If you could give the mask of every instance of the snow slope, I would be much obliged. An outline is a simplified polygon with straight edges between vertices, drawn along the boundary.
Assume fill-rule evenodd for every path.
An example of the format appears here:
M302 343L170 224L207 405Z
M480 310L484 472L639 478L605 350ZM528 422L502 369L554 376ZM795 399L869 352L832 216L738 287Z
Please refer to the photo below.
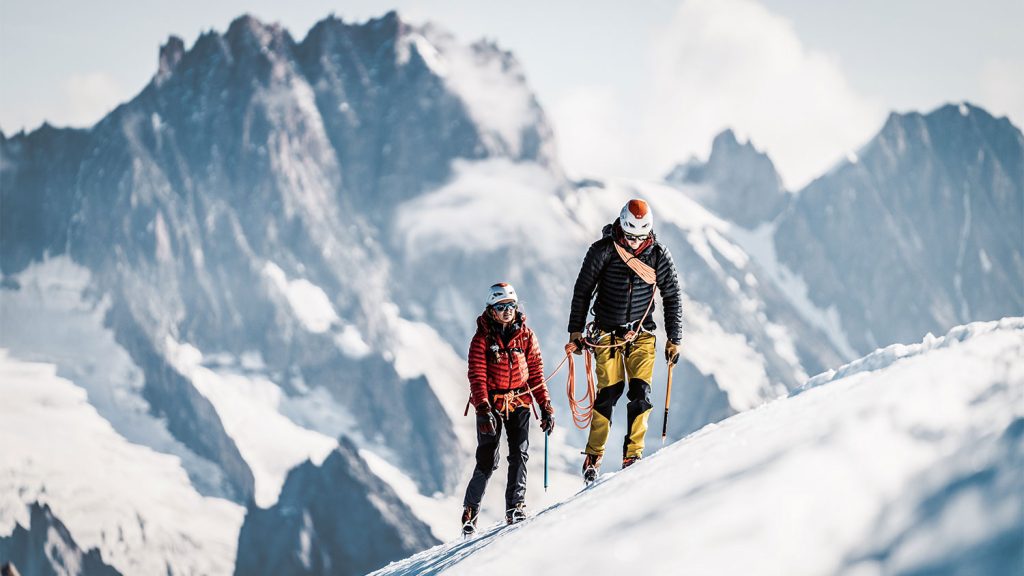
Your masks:
M91 273L65 256L56 256L33 264L16 277L21 290L3 290L0 294L0 347L17 359L55 364L58 376L68 379L87 392L88 401L116 432L130 442L149 447L156 451L177 456L200 492L205 495L224 496L224 475L216 465L199 456L172 436L165 421L150 414L150 407L142 395L143 375L126 350L117 342L113 331L104 325L104 318L110 305L109 297L99 297L91 283ZM0 394L5 390L4 383L0 383Z
M560 574L642 573L659 574L881 574L952 570L1009 574L1024 561L1024 478L1021 473L1024 434L1024 318L1008 318L998 322L974 323L913 346L893 346L820 378L802 392L708 426L625 471L605 474L594 487L511 528L492 528L472 541L455 540L383 569L375 574L517 574L523 566L557 566Z
M233 570L238 533L245 509L225 499L201 496L192 485L180 459L127 441L89 404L86 391L57 375L55 365L20 361L0 348L0 455L0 535L10 535L16 524L29 527L29 505L34 502L47 503L83 549L98 548L106 562L124 574L230 574Z

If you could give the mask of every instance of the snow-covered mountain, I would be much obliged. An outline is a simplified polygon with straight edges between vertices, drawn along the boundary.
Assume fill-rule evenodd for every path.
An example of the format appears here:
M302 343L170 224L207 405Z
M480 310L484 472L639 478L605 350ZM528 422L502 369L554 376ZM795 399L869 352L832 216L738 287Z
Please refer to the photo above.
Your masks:
M990 320L1024 313L1024 135L1004 117L997 119L978 107L966 103L944 106L930 113L892 114L879 134L856 153L802 190L776 224L774 239L779 261L806 281L809 299L821 308L835 307L850 345L862 353L892 342L907 341L927 332L937 333L973 320Z
M833 345L849 358L892 342L912 340L927 332L941 332L964 322L1024 314L1024 134L1006 118L996 118L973 104L945 105L929 113L891 114L878 135L827 173L793 195L782 191L771 161L748 142L740 145L730 130L716 137L708 162L692 160L673 169L665 178L724 219L751 231L737 234L758 262L765 266L803 312L804 317L830 334Z
M0 403L0 449L4 455L0 477L0 535L14 535L18 528L38 531L26 501L46 506L46 517L62 523L80 551L97 549L103 561L123 574L181 573L186 574L227 574L232 570L244 508L227 500L200 494L185 471L182 458L174 455L173 448L161 451L125 438L116 430L125 420L111 421L103 417L106 407L97 408L90 404L87 389L57 375L56 365L22 361L4 354L0 356L0 375L4 401ZM50 562L24 548L11 552L11 557L26 557L40 565ZM111 391L110 395L132 403L131 395L124 389ZM102 355L91 364L94 371L106 366ZM116 356L110 366L118 368ZM70 570L71 574L90 573Z
M493 525L471 540L455 540L373 573L379 575L507 573L500 569L513 557L517 566L549 567L561 574L599 574L626 571L655 574L1013 574L1024 564L1024 368L1024 318L1008 318L1001 321L970 324L914 345L892 345L836 370L819 375L791 396L711 425L622 472L603 475L593 487L514 526Z
M0 539L29 524L30 505L45 504L83 550L95 549L121 573L228 574L256 548L303 574L303 557L318 565L369 567L454 534L473 439L472 418L461 417L468 393L464 357L484 289L498 279L515 283L551 371L562 357L571 290L586 248L631 196L651 202L659 237L673 252L686 295L683 361L676 371L669 434L671 440L799 389L811 375L856 357L836 312L808 293L810 271L795 272L773 249L781 201L791 205L768 158L729 134L717 139L707 167L695 163L671 185L623 180L568 182L560 169L551 130L514 57L488 41L465 46L435 25L414 26L392 13L359 25L326 18L298 42L283 28L241 16L224 33L206 32L190 49L173 37L160 49L157 72L142 92L88 130L42 129L0 138L0 335L3 404L0 409L0 453L17 455L0 461ZM551 382L560 417L551 450L554 479L576 476L583 435L569 427L562 373ZM394 548L351 548L335 541L333 519L317 515L340 505L334 487L372 505L350 521ZM546 494L539 489L541 457L531 464L530 507L538 510L573 491L566 480ZM500 508L500 490L491 490L484 511L487 520ZM664 366L658 363L654 404L664 403ZM989 253L995 268L1019 250ZM742 188L741 202L715 200L736 187ZM413 517L410 538L395 520ZM345 451L342 435L360 449Z
M704 163L695 158L677 166L664 178L666 182L683 188L696 200L713 212L748 229L775 218L787 204L788 195L770 158L765 154L755 149L750 141L740 144L732 130L727 129L714 138L708 160Z
M240 533L238 559L234 574L243 575L319 574L360 575L369 572L387 562L405 557L437 543L428 526L415 516L386 483L375 475L359 456L357 446L343 438L337 449L328 456L320 467L308 462L293 469L289 474L277 503L267 510L251 504ZM364 523L370 518L379 518L386 529L366 531Z
M426 495L453 490L465 457L449 415L459 408L440 405L434 387L457 385L439 377L459 356L439 338L424 345L433 330L401 318L391 296L390 262L380 243L391 221L390 206L448 179L453 159L499 157L535 164L559 180L547 126L512 56L487 43L465 46L432 27L413 27L392 13L358 26L327 18L298 43L282 28L242 16L224 34L206 33L188 50L174 37L161 49L158 72L141 93L89 130L43 129L0 139L2 322L0 344L19 360L42 361L83 389L119 438L176 458L196 496L217 498L233 514L208 524L230 542L238 538L240 504L273 505L289 470L310 458L318 465L346 434L404 474ZM204 550L190 553L198 564L168 564L175 573L230 573L235 547L208 549L211 540L167 521L139 502L138 517L172 529ZM15 488L4 512L13 516L43 484L21 462L4 460L4 478ZM130 570L129 560L112 561L129 573L165 572L157 544L143 538L131 553L151 556L160 569ZM78 536L69 518L82 512L79 499L43 498ZM43 433L23 449L43 455L55 439ZM11 444L23 444L23 432L12 431L1 439L4 453ZM503 106L514 115L497 122L483 112ZM104 442L83 454L104 462ZM139 521L113 514L113 524ZM118 555L99 543L105 559ZM49 473L73 475L70 468Z
M34 503L29 507L29 527L16 526L10 536L0 538L0 566L5 566L9 563L16 567L20 576L57 576L61 574L87 574L99 576L120 576L120 572L103 563L99 550L95 549L84 552L78 547L66 527L54 516L47 506Z

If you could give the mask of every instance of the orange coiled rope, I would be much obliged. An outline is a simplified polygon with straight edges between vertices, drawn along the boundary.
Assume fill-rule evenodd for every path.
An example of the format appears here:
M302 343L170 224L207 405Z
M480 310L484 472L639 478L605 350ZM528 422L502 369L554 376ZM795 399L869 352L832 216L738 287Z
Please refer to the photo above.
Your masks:
M577 399L575 388L575 366L572 356L577 347L574 343L569 342L565 347L569 368L569 373L567 377L567 394L574 425L582 431L588 428L592 419L596 395L596 387L594 381L592 366L593 355L589 349L584 350L585 365L587 384L585 395Z
M518 393L510 392L503 395L504 405L507 412L513 401L518 398L532 393L535 389L547 384L561 369L564 365L568 364L569 370L567 377L567 394L574 425L579 429L584 430L588 428L592 419L594 405L596 398L596 388L593 370L593 353L588 349L584 350L585 365L587 380L586 391L582 397L577 398L575 387L575 366L573 354L577 347L573 342L565 345L565 357L551 374L547 376L541 384ZM469 405L467 403L467 415Z
M637 325L640 330L628 332L622 339L609 344L598 344L587 337L583 337L584 356L587 381L586 395L577 399L575 388L575 368L572 356L578 346L573 342L566 344L565 349L569 367L569 374L567 378L567 394L570 408L575 426L579 429L583 430L588 428L592 419L596 396L593 367L593 350L600 348L615 348L630 345L641 333L643 324L650 312L654 301L653 293L643 316ZM588 332L593 328L592 324L588 328Z

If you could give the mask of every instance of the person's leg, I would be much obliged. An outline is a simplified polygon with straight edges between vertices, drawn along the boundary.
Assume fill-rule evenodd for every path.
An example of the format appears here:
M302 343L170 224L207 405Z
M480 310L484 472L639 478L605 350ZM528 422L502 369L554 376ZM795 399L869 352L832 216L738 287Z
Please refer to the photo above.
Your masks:
M599 456L603 455L610 429L613 408L625 389L624 373L622 364L620 348L597 348L595 356L597 379L597 394L594 406L587 445L585 451L587 455ZM605 338L601 343L606 343L610 340Z
M627 432L624 440L623 459L642 456L645 444L645 438L652 407L650 396L656 350L654 334L644 333L635 340L626 361L629 378L627 413Z
M507 458L509 466L506 493L506 511L525 501L529 440L528 436L531 414L531 410L527 405L512 411L506 423L506 431L509 454Z
M483 498L487 483L498 463L499 444L503 423L501 418L495 418L496 424L495 434L490 436L477 433L478 446L476 452L476 465L466 491L464 499L464 506L472 506L478 509Z

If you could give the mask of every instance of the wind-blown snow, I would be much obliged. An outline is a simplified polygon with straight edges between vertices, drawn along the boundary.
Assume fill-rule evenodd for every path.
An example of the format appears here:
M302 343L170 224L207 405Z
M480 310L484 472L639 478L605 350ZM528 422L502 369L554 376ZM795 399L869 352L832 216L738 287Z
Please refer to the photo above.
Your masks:
M542 252L554 257L574 249L566 224L571 222L563 205L555 193L559 184L549 171L535 164L518 164L502 158L474 162L458 160L453 163L454 176L450 182L436 190L406 202L398 208L395 229L401 231L405 253L414 258L420 258L439 251L454 250L464 253L490 252L507 246L522 246L534 253Z
M88 403L86 391L57 376L55 365L21 361L9 356L7 350L0 350L0 463L0 535L10 535L15 522L28 527L27 504L36 501L48 503L56 516L66 525L82 549L99 548L104 561L125 574L166 575L171 565L175 574L232 574L239 532L245 509L225 499L204 497L197 493L177 457L155 452L149 448L128 442Z
M532 94L523 77L518 65L513 66L496 47L479 44L471 46L460 45L452 35L428 26L422 30L423 37L417 34L411 40L429 67L440 75L451 90L461 98L474 121L482 130L482 136L487 147L516 157L522 149L522 135L538 118Z
M409 62L411 55L411 50L414 48L428 68L436 75L440 77L445 77L448 73L448 69L443 58L436 48L421 34L417 33L411 33L401 37L398 42L396 48L397 63L400 65L405 65Z
M864 359L861 367L823 377L816 387L711 425L624 471L603 476L593 488L514 527L490 530L476 539L445 544L385 568L375 574L490 574L514 558L518 566L545 566L580 546L587 551L557 565L560 574L636 573L653 574L741 574L792 575L909 573L927 568L940 572L990 543L1005 543L988 562L986 573L1011 573L1024 555L1024 478L1019 472L1024 409L1024 318L957 328L945 337L909 347L911 354L888 349Z

